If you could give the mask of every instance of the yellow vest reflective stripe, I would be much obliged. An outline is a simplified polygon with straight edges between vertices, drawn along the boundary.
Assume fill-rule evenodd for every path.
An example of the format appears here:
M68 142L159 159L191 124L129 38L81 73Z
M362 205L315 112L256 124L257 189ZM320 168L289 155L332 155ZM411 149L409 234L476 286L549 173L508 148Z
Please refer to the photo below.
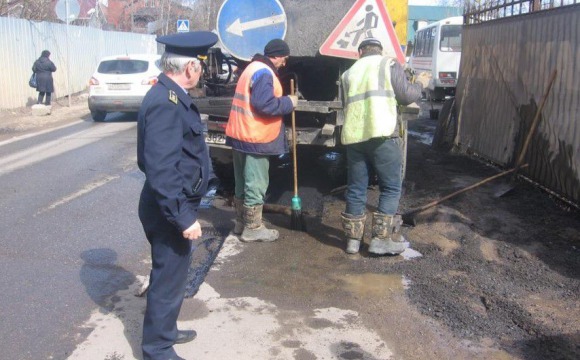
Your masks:
M391 74L390 69L393 59L377 55L361 58L347 71L342 75L342 79L345 108L345 118L341 138L342 143L346 145L362 142L377 137L387 137L392 135L396 127L397 116L396 109L396 101L391 82Z
M276 139L280 133L283 117L281 116L263 116L253 112L250 102L250 91L251 79L256 72L262 69L266 69L271 72L273 80L274 96L279 97L283 95L283 90L280 81L270 67L263 63L255 61L248 65L242 74L237 84L228 121L226 128L226 135L232 138L251 143L268 143Z

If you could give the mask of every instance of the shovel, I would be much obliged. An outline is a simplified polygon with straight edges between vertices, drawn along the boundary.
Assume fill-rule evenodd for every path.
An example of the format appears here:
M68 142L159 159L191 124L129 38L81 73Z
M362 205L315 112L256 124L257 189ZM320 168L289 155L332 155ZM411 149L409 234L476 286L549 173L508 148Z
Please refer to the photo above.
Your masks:
M555 68L551 75L548 86L541 103L536 112L533 120L528 131L528 133L514 167L511 179L508 183L501 184L497 186L493 196L500 197L505 195L511 192L515 187L515 182L517 175L518 170L522 167L523 161L530 143L532 137L539 122L541 113L545 104L554 82L557 74L557 70Z
M471 185L461 189L419 207L413 208L405 212L401 215L404 224L411 226L415 226L416 222L415 215L423 211L439 204L449 199L465 192L473 189L478 187L491 181L509 174L514 172L517 170L514 168L512 169L506 170L477 182ZM523 164L518 168L524 168L528 166L528 164Z

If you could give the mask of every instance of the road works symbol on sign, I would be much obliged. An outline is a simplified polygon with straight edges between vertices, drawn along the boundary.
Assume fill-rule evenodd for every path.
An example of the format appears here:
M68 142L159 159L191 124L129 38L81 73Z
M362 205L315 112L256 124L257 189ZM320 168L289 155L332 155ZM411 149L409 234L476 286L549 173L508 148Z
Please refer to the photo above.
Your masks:
M322 55L358 59L358 46L364 39L372 37L380 40L383 46L383 51L385 55L397 58L400 63L404 63L404 55L402 51L389 15L383 0L357 0L320 48L319 50Z
M258 53L262 53L265 45L271 40L276 38L284 39L286 33L287 23L287 19L286 14L279 0L225 0L222 5L219 11L217 21L217 27L218 35L223 46L231 55L243 60L251 60L252 56Z

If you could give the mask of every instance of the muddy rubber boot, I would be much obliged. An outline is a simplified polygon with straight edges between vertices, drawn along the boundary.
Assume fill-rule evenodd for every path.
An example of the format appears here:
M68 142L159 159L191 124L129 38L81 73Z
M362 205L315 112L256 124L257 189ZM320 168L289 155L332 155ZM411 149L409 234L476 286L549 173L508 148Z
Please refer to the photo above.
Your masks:
M361 242L363 237L366 215L353 215L345 213L341 213L342 226L346 237L347 243L345 251L349 254L355 254L359 252Z
M237 235L241 235L243 231L244 227L244 216L243 218L244 210L244 199L242 199L234 197L234 205L236 216L235 220L234 221L235 223L233 231L233 234Z
M263 205L247 206L244 205L243 209L244 225L240 240L246 242L255 242L260 241L265 242L269 242L277 240L279 236L279 232L276 230L266 228L262 222L262 215Z
M379 255L386 255L384 254L396 255L401 254L406 249L407 245L404 238L400 232L400 229L403 222L400 215L393 216L380 213L373 213L372 226L372 237L368 252Z

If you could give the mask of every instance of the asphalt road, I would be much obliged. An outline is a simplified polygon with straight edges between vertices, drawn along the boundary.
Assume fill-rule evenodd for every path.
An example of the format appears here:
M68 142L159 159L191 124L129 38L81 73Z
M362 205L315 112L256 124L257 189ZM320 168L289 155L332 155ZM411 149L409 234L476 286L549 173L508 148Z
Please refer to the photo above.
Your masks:
M94 309L106 311L111 295L133 283L136 273L142 273L148 267L143 262L148 252L136 214L137 200L143 177L135 168L135 122L120 116L113 122L100 124L79 119L49 131L29 132L24 136L0 141L0 232L2 236L2 246L0 250L0 288L0 316L2 323L0 330L2 357L6 359L64 359L90 330L80 327Z
M288 214L265 213L267 225L280 230L280 240L270 244L246 244L229 235L235 215L227 196L214 199L212 207L199 212L207 240L194 255L194 265L207 264L208 254L218 254L203 282L185 302L177 326L198 330L197 340L175 347L185 359L274 359L278 360L345 359L383 360L388 359L577 359L580 310L578 303L580 222L576 216L533 188L521 182L511 196L498 199L490 195L492 187L482 187L423 212L414 228L403 229L412 246L402 256L376 257L367 253L369 226L360 255L345 255L340 219L345 203L340 193L329 195L328 190L341 183L325 171L335 154L299 149L299 188L309 232L290 231ZM52 359L113 360L140 359L141 326L146 298L135 296L146 280L150 265L148 246L137 217L137 201L144 177L135 166L135 116L115 114L102 123L91 122L85 104L75 104L72 109L59 108L48 118L0 119L0 230L2 234L0 292L0 345L5 359ZM425 117L430 106L422 104L424 116L409 127L409 160L401 209L416 207L495 173L494 169L463 156L433 151L429 144L436 122ZM289 206L292 188L288 159L273 160L268 202ZM374 186L369 191L368 212L373 211L378 194Z
M78 117L72 108L61 122L56 111L50 124L38 125L38 119L28 119L31 125L13 133L9 125L0 140L0 228L3 244L0 256L1 286L8 291L0 292L0 310L3 357L13 359L140 359L140 336L144 298L135 296L150 269L149 250L136 214L138 196L144 179L136 166L136 125L134 115L113 114L103 123L93 123L77 104ZM311 153L305 148L300 161L301 196L311 231L326 234L322 238L288 230L287 215L269 213L266 217L281 233L281 240L273 244L242 244L234 237L226 237L232 225L233 210L225 198L215 199L212 208L204 211L202 217L204 232L219 236L221 250L205 282L193 298L185 301L179 326L197 328L200 334L194 344L181 345L177 351L187 358L226 359L276 358L283 359L338 358L387 359L394 353L383 339L385 330L370 321L374 315L360 314L360 306L370 302L403 301L403 281L399 275L369 274L368 267L356 268L343 252L336 224L324 225L324 194L341 180L328 178L328 168L338 155L324 152ZM288 157L272 161L272 183L268 201L289 206L292 194L291 171ZM352 298L341 296L345 292L365 295L364 302L353 307ZM403 256L385 261L405 261ZM223 339L228 339L231 346L223 347ZM370 266L381 266L379 259Z

